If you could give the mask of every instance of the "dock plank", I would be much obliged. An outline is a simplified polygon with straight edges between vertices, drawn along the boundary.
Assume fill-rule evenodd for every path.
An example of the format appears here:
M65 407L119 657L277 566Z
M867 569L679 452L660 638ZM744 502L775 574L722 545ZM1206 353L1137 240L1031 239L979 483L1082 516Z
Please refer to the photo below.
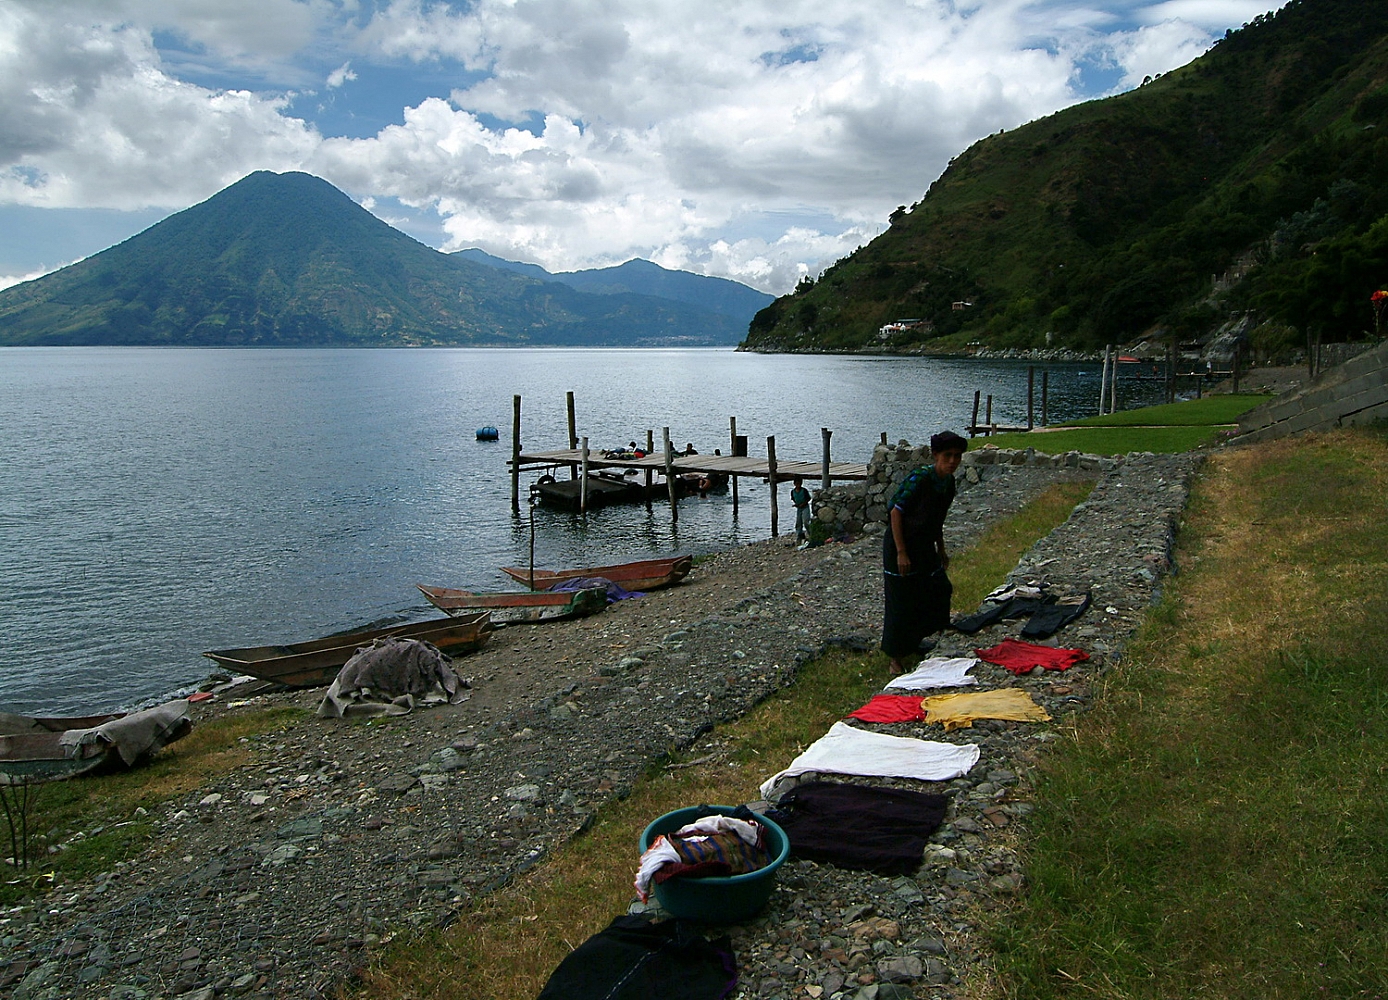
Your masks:
M708 455L678 456L672 462L675 473L718 473L736 476L766 478L771 473L767 458ZM555 465L577 465L582 463L582 452L576 448L546 451L522 452L518 461L521 468ZM627 460L601 458L596 452L590 452L588 462L589 469L622 468L663 471L665 462L659 454ZM798 475L808 480L821 478L824 464L819 461L777 460L777 479L784 482ZM864 481L867 477L867 466L861 463L829 462L829 476L831 480L850 481Z

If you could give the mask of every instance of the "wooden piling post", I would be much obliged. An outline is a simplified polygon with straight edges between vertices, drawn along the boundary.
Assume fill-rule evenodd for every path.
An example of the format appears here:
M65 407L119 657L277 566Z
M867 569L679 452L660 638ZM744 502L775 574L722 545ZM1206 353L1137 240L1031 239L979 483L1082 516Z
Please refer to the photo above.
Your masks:
M737 424L735 416L730 416L730 443L729 456L735 456L737 449ZM734 473L731 477L731 485L733 512L735 517L737 513L739 503L738 488L739 476Z
M1232 377L1233 381L1232 390L1235 395L1239 393L1241 373L1240 371L1241 365L1241 345L1235 344L1233 356L1232 369ZM1315 364L1313 361L1313 374L1315 370Z
M1119 357L1117 349L1115 347L1111 363L1109 414L1115 414L1117 411L1117 378L1119 367Z
M777 465L775 447L775 437L770 435L767 439L768 457L768 479L770 491L771 533L773 538L778 536L778 507L777 484Z
M823 448L822 466L821 489L826 490L830 488L831 439L832 431L827 428L821 428Z
M566 396L566 404L567 412L569 449L574 451L578 446L578 439L576 431L575 399L573 391L567 391ZM571 479L577 478L578 468L572 463L570 467Z
M885 447L888 443L887 432L883 431L884 432L880 432L880 443Z
M1048 392L1049 370L1045 369L1042 373L1041 398L1041 426L1048 426Z
M1177 361L1175 341L1170 341L1168 345L1168 363L1167 368L1168 376L1167 403L1174 403L1176 399L1176 365Z
M521 395L514 395L513 400L512 442L511 497L513 511L519 512L519 488L521 441L520 435L521 427Z
M976 436L978 425L978 413L980 404L981 390L975 390L972 413L968 430L970 437ZM884 432L883 437L883 443L886 444L886 436Z
M1109 367L1109 359L1112 348L1112 345L1107 345L1105 349L1102 368L1101 383L1099 398L1098 415L1104 415L1108 389Z
M1034 366L1028 366L1027 416L1027 426L1028 432L1034 428L1034 394L1035 372Z
M580 491L580 512L586 512L588 503L589 443L586 435L581 442L581 468Z
M664 465L668 494L672 515L672 521L677 522L678 518L677 491L673 463L673 456L668 427L663 427L663 445Z
M984 424L988 429L986 433L991 436L993 432L993 419L992 415L993 405L993 397L990 393L986 398L986 412Z
M654 454L654 438L652 429L648 429L646 433L646 442L645 455L648 457ZM648 466L645 471L645 490L648 501L652 492L653 479L651 470Z

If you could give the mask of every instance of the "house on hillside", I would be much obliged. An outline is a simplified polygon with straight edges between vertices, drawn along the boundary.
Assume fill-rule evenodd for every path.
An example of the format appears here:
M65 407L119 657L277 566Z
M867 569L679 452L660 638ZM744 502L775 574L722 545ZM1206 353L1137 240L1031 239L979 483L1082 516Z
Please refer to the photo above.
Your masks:
M918 331L922 336L927 335L933 330L933 323L928 320L913 318L905 318L880 326L877 336L879 342L887 342L908 331Z

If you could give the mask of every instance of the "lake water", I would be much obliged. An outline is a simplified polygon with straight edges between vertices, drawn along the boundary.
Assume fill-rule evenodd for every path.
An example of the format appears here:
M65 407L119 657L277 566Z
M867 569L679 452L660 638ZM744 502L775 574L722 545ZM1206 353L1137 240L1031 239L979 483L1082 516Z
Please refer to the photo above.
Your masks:
M214 667L201 650L312 638L353 626L436 617L413 584L514 590L496 567L527 561L529 517L511 514L508 473L512 395L523 395L523 443L532 450L566 446L565 391L575 391L579 429L594 449L617 446L667 425L676 444L728 451L729 415L759 455L774 434L779 458L819 460L822 426L832 429L834 459L865 462L881 432L918 443L939 429L966 425L975 389L993 393L998 422L1025 422L1026 363L913 358L753 355L724 350L213 350L130 348L0 348L0 710L33 714L80 714L131 706L198 681ZM585 516L540 510L534 518L537 566L600 564L659 554L721 550L769 535L767 487L744 480L737 519L727 495L685 499L674 527L666 505L600 509ZM1092 414L1098 390L1098 365L1051 364L1051 420ZM488 423L502 428L500 443L478 443L474 430Z

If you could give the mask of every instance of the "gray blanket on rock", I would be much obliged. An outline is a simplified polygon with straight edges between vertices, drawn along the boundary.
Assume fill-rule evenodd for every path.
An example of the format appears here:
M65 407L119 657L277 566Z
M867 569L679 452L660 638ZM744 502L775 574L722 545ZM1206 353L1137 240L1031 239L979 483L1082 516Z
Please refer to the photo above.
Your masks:
M371 646L358 649L342 668L317 709L318 717L331 718L406 714L419 704L458 703L470 698L469 683L454 671L451 660L432 644L416 639L387 637L376 639Z

